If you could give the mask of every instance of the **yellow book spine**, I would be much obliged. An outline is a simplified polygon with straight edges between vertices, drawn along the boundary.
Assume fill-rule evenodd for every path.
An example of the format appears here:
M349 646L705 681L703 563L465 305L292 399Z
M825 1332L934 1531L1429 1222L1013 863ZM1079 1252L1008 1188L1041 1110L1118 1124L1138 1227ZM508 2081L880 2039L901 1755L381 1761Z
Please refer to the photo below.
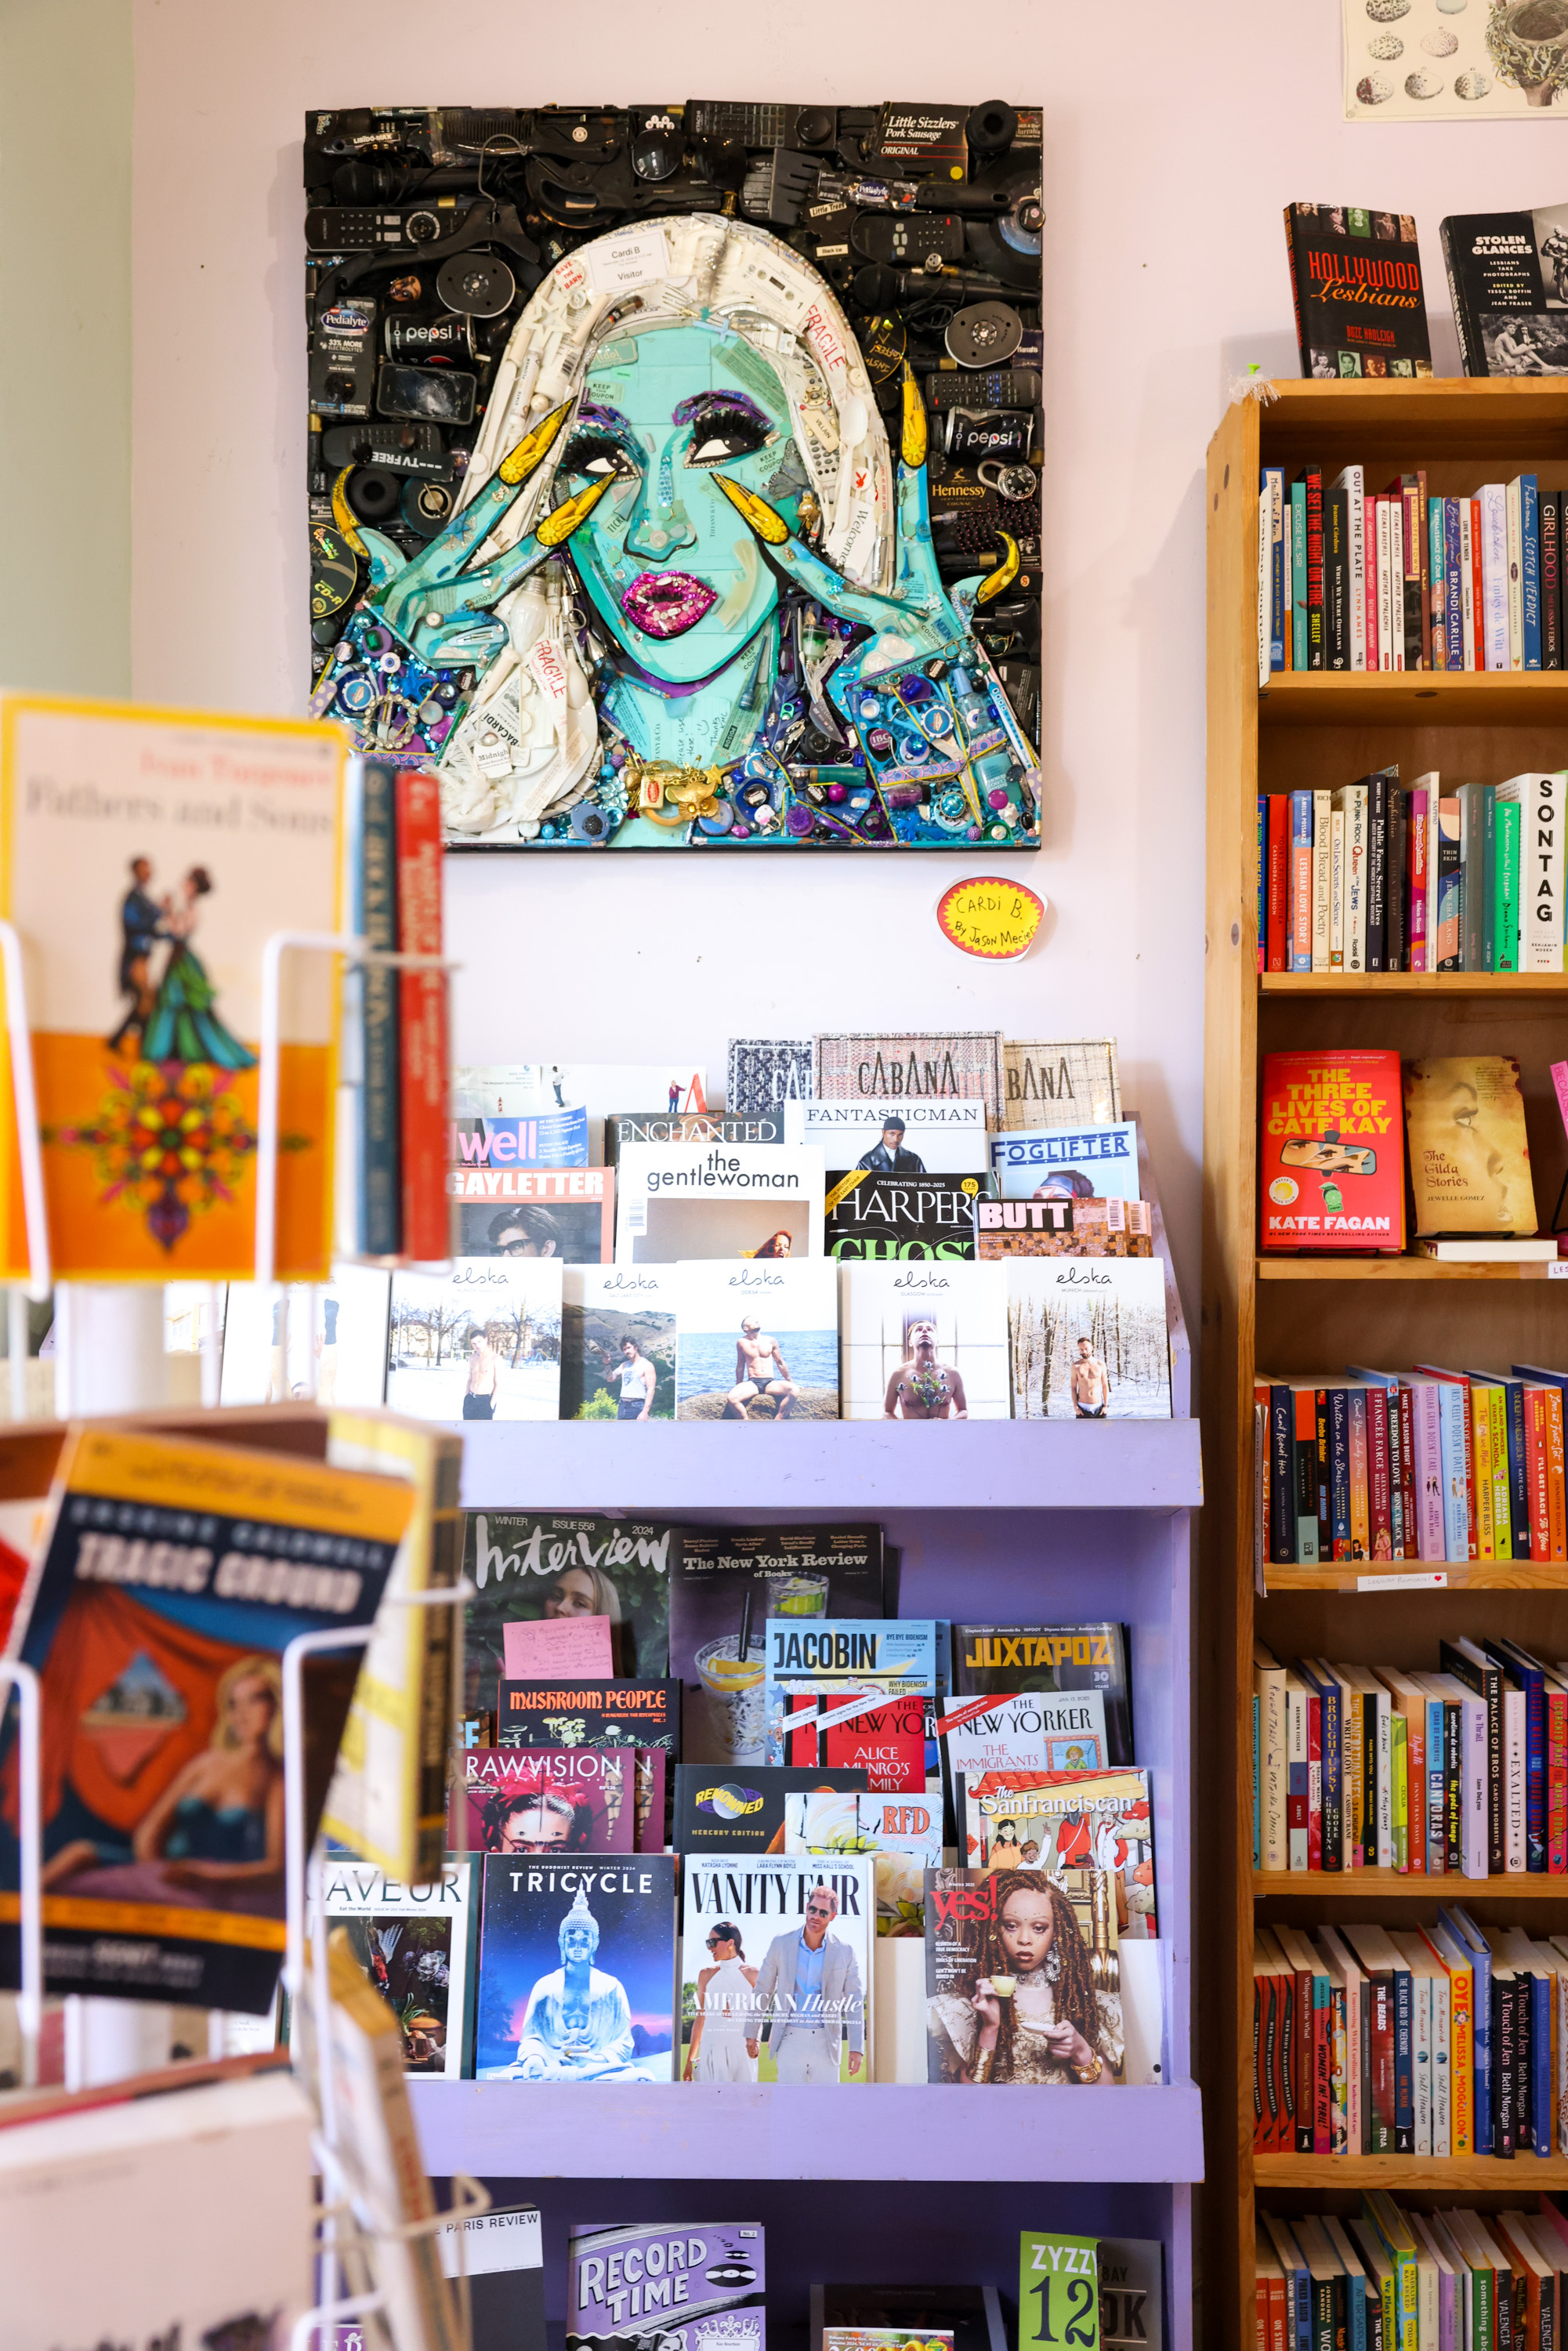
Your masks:
M1490 1392L1474 1386L1471 1390L1472 1446L1478 1546L1478 1557L1484 1562L1495 1558L1493 1462Z
M1469 1968L1450 1969L1450 2074L1451 2149L1456 2158L1474 2153L1473 2004L1473 1973Z
M1492 1462L1492 1507L1494 1555L1500 1560L1513 1557L1507 1426L1507 1392L1499 1387L1487 1391L1488 1415Z

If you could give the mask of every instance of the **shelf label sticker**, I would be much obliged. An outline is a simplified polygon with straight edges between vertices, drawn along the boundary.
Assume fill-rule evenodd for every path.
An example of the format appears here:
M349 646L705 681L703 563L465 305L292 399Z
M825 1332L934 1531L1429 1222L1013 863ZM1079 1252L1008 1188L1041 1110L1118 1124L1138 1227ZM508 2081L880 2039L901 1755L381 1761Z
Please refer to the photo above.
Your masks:
M970 876L953 884L941 896L936 907L939 927L948 942L965 953L987 960L1013 960L1025 956L1036 938L1048 902L1030 888L1001 876Z
M1568 1280L1568 1259L1560 1258L1554 1260L1547 1260L1545 1269L1547 1280Z
M1445 1588L1448 1580L1445 1569L1416 1573L1375 1574L1358 1576L1354 1587L1358 1592L1378 1592Z

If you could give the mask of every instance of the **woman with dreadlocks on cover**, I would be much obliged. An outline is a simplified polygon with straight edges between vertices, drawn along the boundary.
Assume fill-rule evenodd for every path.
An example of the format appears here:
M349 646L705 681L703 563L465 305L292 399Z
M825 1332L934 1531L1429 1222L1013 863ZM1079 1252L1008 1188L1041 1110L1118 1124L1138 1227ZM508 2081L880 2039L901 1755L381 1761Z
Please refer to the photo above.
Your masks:
M928 2032L946 2078L968 2084L997 2083L1094 2085L1113 2084L1124 2058L1120 1996L1096 1988L1087 1950L1070 1897L1040 1870L1019 1868L993 1873L994 1908L982 1927L974 1969L956 1989L937 1994L929 2002Z

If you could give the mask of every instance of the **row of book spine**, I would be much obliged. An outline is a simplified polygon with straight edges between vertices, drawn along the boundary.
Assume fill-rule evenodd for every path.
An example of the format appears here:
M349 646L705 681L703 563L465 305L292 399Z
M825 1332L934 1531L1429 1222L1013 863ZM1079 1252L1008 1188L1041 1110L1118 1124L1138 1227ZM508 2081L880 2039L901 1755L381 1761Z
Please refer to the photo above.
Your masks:
M1408 1373L1385 1373L1356 1365L1344 1374L1291 1376L1259 1373L1254 1386L1255 1418L1266 1414L1255 1491L1260 1556L1268 1563L1312 1565L1359 1559L1440 1562L1568 1560L1568 1489L1565 1486L1564 1417L1568 1374L1516 1364L1507 1373L1420 1364Z
M450 1213L444 1187L450 1075L445 977L439 969L371 964L350 973L347 983L342 1075L355 1113L344 1136L346 1166L340 1190L339 1231L348 1255L435 1263L450 1255ZM442 856L439 784L433 775L366 762L359 769L349 794L349 928L373 951L438 957L442 955Z
M1336 1663L1314 1656L1283 1667L1262 1642L1255 1643L1253 1680L1254 1865L1260 1871L1347 1873L1364 1869L1477 1878L1507 1874L1568 1874L1568 1663L1543 1661L1509 1638L1443 1641L1437 1673Z
M1351 464L1326 485L1322 465L1308 465L1289 484L1281 466L1263 467L1260 486L1258 549L1258 644L1260 685L1280 671L1540 670L1563 666L1563 496L1527 473L1459 496L1429 495L1425 469L1399 475L1381 492L1367 489L1364 467Z
M1263 2214L1257 2226L1255 2337L1260 2351L1317 2351L1317 2346L1344 2346L1344 2351L1553 2351L1568 2292L1568 2217L1547 2197L1536 2213L1453 2209L1406 2212L1385 2190L1364 2194L1361 2217Z
M1496 785L1465 783L1446 792L1436 771L1404 789L1393 767L1343 786L1258 796L1256 845L1258 969L1279 972L1563 972L1564 966L1567 771L1525 773Z
M1365 1924L1319 1927L1312 1934L1283 1925L1260 1928L1254 1941L1254 2149L1260 2153L1396 2156L1438 2160L1486 2156L1550 2158L1560 2151L1568 2105L1568 1938L1534 1939L1518 1927L1480 1926L1460 1905L1448 1905L1427 1926L1394 1930Z

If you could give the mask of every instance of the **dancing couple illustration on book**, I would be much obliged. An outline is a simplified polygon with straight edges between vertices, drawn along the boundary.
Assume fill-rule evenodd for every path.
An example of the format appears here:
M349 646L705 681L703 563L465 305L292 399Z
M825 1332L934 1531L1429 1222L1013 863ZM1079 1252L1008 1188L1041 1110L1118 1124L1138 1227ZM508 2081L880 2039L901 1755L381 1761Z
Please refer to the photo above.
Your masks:
M231 1071L254 1067L256 1057L227 1030L216 1014L216 989L191 944L201 900L214 889L207 868L195 864L162 899L152 895L153 870L151 861L141 855L131 862L131 883L120 908L122 940L118 985L130 1005L117 1030L105 1042L116 1053L134 1034L139 1059L152 1063L206 1064ZM152 976L154 955L165 944L168 951L156 984Z

